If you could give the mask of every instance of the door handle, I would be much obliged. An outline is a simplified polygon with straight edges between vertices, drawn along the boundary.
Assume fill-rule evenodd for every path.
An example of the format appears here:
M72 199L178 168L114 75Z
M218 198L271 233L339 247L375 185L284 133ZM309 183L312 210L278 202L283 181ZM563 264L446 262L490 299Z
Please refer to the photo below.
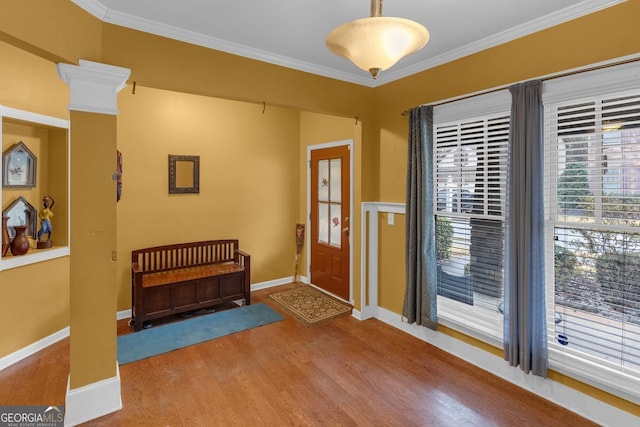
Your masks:
M348 233L349 231L349 227L346 227L341 230L345 233Z

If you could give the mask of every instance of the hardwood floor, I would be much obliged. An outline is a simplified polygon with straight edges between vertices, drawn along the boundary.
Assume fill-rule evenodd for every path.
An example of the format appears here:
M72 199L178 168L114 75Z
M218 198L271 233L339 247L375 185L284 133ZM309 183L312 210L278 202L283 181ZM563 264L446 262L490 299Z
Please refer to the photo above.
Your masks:
M306 327L291 317L266 296L291 285L253 292L252 302L265 302L281 313L285 320L129 364L120 367L123 409L85 424L91 426L444 426L585 426L595 425L584 419L375 319L361 321L345 316L320 326ZM0 405L64 405L68 368L68 340L64 340L0 372ZM130 333L125 320L118 323L119 333Z

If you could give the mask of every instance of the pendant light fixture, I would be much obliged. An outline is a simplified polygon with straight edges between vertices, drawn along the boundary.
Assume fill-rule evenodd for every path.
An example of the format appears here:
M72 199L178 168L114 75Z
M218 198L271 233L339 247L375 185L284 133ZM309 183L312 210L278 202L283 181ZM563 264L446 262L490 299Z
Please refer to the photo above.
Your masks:
M407 19L382 16L382 0L371 0L371 17L360 19L346 23L336 28L329 33L326 39L326 46L334 53L350 60L358 67L370 73L375 80L380 72L389 68L402 58L419 50L426 45L429 39L429 33L425 27L418 23Z

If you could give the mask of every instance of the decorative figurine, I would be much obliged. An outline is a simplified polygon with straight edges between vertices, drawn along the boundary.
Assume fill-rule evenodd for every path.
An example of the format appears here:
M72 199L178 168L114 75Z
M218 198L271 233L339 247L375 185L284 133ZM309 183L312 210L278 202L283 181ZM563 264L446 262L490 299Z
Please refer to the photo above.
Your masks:
M41 228L37 235L38 239L37 246L38 249L48 248L52 247L51 232L52 232L51 219L54 215L51 210L55 202L53 198L49 196L45 196L43 199L43 209L39 211L39 216L41 220ZM46 232L47 236L47 240L43 242L42 237Z

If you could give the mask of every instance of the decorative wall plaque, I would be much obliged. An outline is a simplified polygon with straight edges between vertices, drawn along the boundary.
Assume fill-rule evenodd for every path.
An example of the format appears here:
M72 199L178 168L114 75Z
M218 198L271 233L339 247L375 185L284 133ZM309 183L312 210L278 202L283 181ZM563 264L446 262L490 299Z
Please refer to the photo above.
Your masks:
M3 155L3 187L8 188L12 187L17 188L24 188L35 187L36 183L36 176L37 158L22 141L20 141L7 150Z

